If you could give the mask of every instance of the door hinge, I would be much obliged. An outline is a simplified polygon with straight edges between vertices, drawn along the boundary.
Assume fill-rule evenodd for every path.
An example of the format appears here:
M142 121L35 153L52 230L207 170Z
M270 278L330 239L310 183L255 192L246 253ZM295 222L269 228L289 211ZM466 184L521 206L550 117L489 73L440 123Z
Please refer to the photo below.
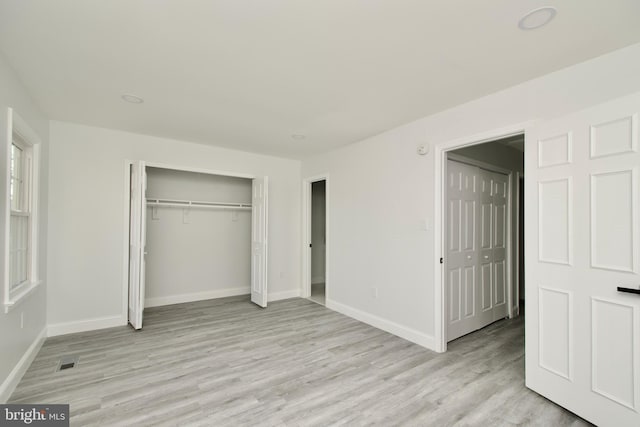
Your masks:
M443 264L444 261L445 260L441 257L439 261L441 265L442 264Z

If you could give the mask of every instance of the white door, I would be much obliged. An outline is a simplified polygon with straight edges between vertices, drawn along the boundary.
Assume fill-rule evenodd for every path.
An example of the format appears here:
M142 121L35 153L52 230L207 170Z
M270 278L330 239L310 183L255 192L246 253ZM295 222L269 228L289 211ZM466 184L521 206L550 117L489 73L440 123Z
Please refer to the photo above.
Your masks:
M144 162L136 162L131 165L130 172L130 216L129 241L130 245L129 250L129 296L128 319L129 323L136 329L141 329L143 317L145 290L145 252L146 230L146 171Z
M505 317L507 313L506 296L506 266L507 212L508 176L467 164L449 160L447 164L448 185L447 192L447 257L446 261L447 277L447 341L452 340L486 326L494 321Z
M251 301L262 307L267 307L267 211L268 177L253 179L252 186L252 242L251 265Z
M490 255L492 263L493 276L492 281L492 309L493 321L506 318L508 314L507 296L510 283L508 272L510 271L508 264L511 258L507 257L508 239L510 238L508 228L508 218L510 214L508 201L509 193L509 176L499 173L486 172L491 174L493 186L492 193L493 209L492 252Z
M479 168L450 160L447 164L448 185L447 192L447 257L446 261L447 271L447 302L448 314L447 337L448 341L452 340L482 327L478 326L481 322L477 305L478 263L478 198Z
M494 321L494 316L493 312L495 295L494 287L495 285L494 262L494 234L495 226L494 189L494 182L492 173L485 171L480 171L479 176L478 190L479 196L479 223L478 244L479 248L478 263L478 297L479 303L477 326L474 330L487 325Z
M617 287L640 288L640 198L638 132L639 93L568 116L536 125L526 136L525 164L526 304L526 386L586 419L601 426L640 426L640 295L620 292Z

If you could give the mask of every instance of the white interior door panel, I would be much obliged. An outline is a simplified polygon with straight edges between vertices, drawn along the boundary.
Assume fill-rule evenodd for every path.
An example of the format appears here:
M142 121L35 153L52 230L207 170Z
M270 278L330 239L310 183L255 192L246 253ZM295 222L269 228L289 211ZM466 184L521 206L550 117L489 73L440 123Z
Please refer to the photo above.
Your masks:
M145 252L146 230L146 168L144 162L134 162L130 168L130 205L129 250L129 288L128 321L137 330L142 329L145 292Z
M638 113L640 109L640 93L561 118L539 123L526 133L525 167L526 317L526 384L530 388L592 422L602 426L640 426L640 295L617 291L618 286L638 289L640 285L640 214L638 206L640 197L638 137Z
M252 243L251 266L251 301L256 304L262 307L266 307L268 298L267 289L267 234L268 220L267 216L268 198L268 177L262 177L253 179L252 190Z
M466 163L450 160L447 163L447 256L446 260L447 340L452 340L486 326L494 321L505 317L507 313L507 260L508 176L496 173Z

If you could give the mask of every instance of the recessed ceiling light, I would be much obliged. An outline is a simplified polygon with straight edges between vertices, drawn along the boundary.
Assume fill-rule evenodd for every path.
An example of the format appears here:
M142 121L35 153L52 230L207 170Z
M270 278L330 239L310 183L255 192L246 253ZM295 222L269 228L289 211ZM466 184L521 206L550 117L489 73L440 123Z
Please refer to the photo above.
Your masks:
M557 12L555 8L550 6L540 7L542 8L535 9L529 12L520 19L518 23L518 27L522 30L532 30L540 28L544 26L550 22L555 16Z
M298 133L294 134L292 134L291 137L296 140L302 140L306 138L306 135Z
M143 98L139 97L135 95L129 94L123 94L121 97L124 101L135 104L140 104L144 102Z

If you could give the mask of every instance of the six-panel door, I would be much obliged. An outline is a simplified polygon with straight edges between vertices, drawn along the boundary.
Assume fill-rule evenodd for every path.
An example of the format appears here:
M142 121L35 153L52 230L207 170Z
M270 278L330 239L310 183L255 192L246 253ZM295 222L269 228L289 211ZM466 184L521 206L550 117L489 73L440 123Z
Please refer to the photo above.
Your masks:
M640 197L638 138L638 112L640 108L640 93L558 119L538 124L526 134L525 166L526 224L526 385L532 389L594 423L604 426L640 426L640 296L618 292L617 286L640 287L640 219L638 205Z
M446 280L447 298L447 340L449 341L476 330L506 316L507 310L507 251L508 176L456 161L449 160L447 164L447 276Z

